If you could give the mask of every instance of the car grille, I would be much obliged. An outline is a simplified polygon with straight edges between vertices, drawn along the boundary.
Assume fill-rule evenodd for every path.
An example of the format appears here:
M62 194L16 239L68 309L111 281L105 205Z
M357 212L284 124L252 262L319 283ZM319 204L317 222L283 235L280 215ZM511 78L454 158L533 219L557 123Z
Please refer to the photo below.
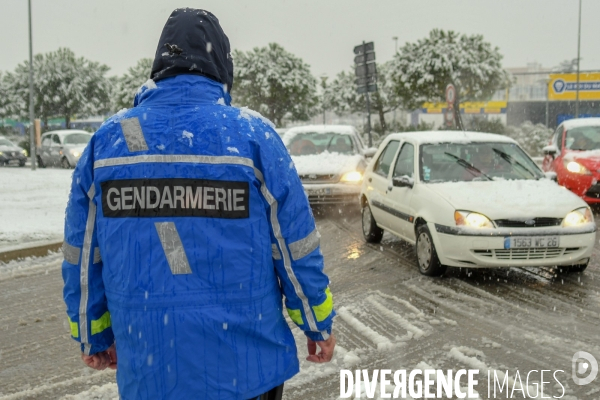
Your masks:
M339 181L339 177L335 174L308 174L304 175L300 175L300 178L303 183L336 183Z
M585 196L590 197L596 198L600 198L600 184L595 184L597 185L592 185L585 194Z
M358 204L358 194L347 195L349 194L334 194L332 195L309 195L308 197L309 203L314 204L341 204L354 203Z
M562 223L562 219L558 218L531 218L533 219L523 220L499 219L495 221L497 227L502 228L506 227L509 228L518 228L539 227L543 227L558 226Z
M549 259L555 258L566 255L571 254L580 250L580 248L524 248L520 249L502 249L480 250L472 250L477 256L500 260L526 260Z

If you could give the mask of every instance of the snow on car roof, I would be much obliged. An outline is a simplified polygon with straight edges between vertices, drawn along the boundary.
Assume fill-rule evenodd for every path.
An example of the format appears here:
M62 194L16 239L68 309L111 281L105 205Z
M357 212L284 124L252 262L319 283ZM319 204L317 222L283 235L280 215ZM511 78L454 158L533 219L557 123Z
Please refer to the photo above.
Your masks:
M91 133L83 130L69 129L65 129L63 130L58 130L46 132L42 135L55 134L56 134L60 136L63 136L67 134L78 133L83 133L91 135Z
M300 126L291 128L284 133L282 137L283 142L287 146L290 144L292 139L297 135L301 133L333 133L345 135L355 135L357 132L353 126L349 125L307 125L305 126Z
M600 118L580 118L578 119L574 119L568 120L563 122L563 126L567 129L571 129L576 127L589 126L600 126Z
M356 129L350 125L308 125L304 126L300 126L291 128L284 134L297 133L311 132L322 133L334 133L352 135L356 133Z
M504 135L487 133L475 132L451 131L419 131L415 132L396 133L388 135L387 139L410 140L418 144L435 143L445 143L449 142L456 143L464 143L481 141L498 142L503 142L516 143L514 140Z

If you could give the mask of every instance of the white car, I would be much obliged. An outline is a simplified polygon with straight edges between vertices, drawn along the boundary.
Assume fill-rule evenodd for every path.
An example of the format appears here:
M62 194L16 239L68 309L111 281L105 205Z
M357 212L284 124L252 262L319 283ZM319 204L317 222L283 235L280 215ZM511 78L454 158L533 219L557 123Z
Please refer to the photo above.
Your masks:
M415 245L419 270L424 274L432 276L443 274L447 266L456 267L567 266L571 270L583 271L589 263L597 230L591 210L583 200L548 178L514 140L502 135L453 131L392 134L386 138L366 170L361 195L363 235L368 242L380 242L384 229Z
M41 137L41 145L38 149L37 158L38 166L42 168L49 166L60 166L63 168L74 168L91 138L92 134L82 130L58 130L44 133Z
M315 204L358 203L363 175L367 162L366 157L371 157L377 150L373 148L366 149L357 130L353 126L335 125L309 126L295 127L286 131L282 139L292 158L310 203Z

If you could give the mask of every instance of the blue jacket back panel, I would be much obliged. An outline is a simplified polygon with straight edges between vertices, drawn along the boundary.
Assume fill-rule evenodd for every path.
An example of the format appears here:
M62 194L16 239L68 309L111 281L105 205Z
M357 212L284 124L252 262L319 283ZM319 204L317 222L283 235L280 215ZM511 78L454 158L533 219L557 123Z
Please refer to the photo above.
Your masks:
M296 374L299 367L294 339L283 315L282 293L291 319L314 341L329 337L334 311L313 216L291 159L271 124L254 112L229 106L229 96L220 84L201 76L182 75L146 84L136 98L136 107L113 116L95 133L76 167L66 215L63 273L64 295L72 334L86 354L96 354L116 342L118 359L117 381L122 399L182 399L186 398L249 399L275 387Z

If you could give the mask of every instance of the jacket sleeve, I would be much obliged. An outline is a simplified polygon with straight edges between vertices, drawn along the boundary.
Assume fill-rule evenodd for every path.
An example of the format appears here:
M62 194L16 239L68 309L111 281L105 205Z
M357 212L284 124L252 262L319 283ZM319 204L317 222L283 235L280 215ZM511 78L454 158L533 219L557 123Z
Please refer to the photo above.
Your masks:
M311 208L291 158L276 132L272 129L260 151L259 168L263 175L264 184L261 190L269 205L269 218L272 229L271 239L274 264L285 298L285 306L290 317L309 338L316 341L326 340L331 333L333 318L336 314L333 308L333 299L329 287L329 279L323 270L324 266L323 256L320 250L320 235L317 230Z
M81 343L82 350L85 354L90 355L107 349L114 341L102 277L102 263L96 235L96 206L95 199L96 187L93 180L93 154L94 138L92 138L82 155L73 174L71 190L65 216L65 225L63 249L64 259L62 266L62 272L64 283L63 295L66 304L71 336Z

